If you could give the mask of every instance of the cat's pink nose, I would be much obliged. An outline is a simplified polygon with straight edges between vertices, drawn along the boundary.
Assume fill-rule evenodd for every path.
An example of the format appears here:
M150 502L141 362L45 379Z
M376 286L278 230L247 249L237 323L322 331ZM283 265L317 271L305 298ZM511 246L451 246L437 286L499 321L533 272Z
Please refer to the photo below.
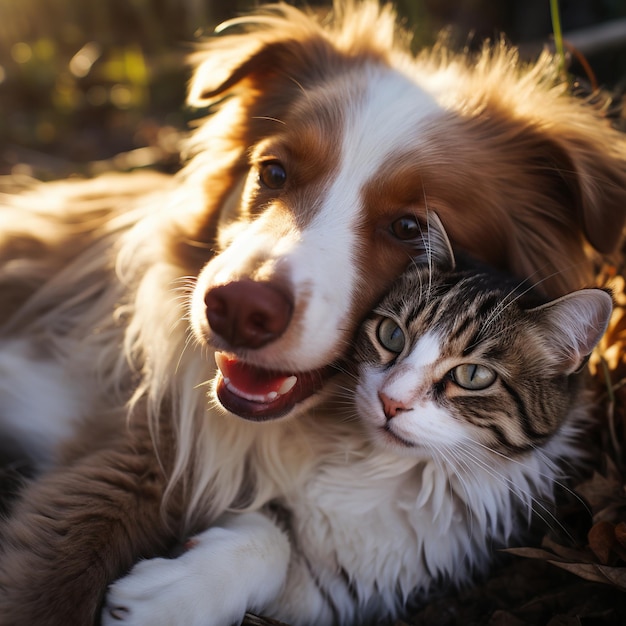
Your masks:
M383 409L385 415L388 420L394 418L397 414L399 412L408 410L408 408L405 404L400 401L391 398L384 393L379 391L378 395L382 405Z

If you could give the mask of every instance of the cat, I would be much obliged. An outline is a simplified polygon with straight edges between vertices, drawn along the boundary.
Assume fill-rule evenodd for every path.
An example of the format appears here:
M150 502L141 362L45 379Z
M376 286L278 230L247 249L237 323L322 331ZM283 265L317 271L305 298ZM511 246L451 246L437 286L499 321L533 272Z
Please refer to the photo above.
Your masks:
M422 601L443 582L460 586L488 568L494 550L520 538L535 508L540 516L549 515L555 488L584 455L579 440L589 418L584 382L584 363L607 327L612 308L611 295L598 288L584 289L550 301L514 279L462 256L455 259L440 221L432 217L428 238L428 263L416 262L405 272L361 327L354 348L354 386L344 390L353 415L346 420L346 407L324 407L292 423L276 444L276 464L282 464L282 484L265 496L266 506L229 516L191 540L188 549L180 558L144 560L109 590L103 625L174 624L217 626L241 621L245 610L254 610L296 625L367 624L398 619L409 601Z

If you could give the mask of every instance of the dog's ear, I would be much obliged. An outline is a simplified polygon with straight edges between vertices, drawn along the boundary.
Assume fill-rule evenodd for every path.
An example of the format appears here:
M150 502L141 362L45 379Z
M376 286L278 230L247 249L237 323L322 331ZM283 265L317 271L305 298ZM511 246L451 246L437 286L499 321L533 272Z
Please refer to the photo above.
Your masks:
M191 106L204 107L219 99L238 86L243 84L265 90L269 80L282 78L284 84L305 89L307 80L315 80L322 76L326 78L334 71L339 71L344 63L350 63L359 58L373 58L386 63L395 41L403 36L396 23L395 11L389 6L381 6L375 1L336 0L332 13L333 19L323 27L316 17L283 3L267 7L249 16L230 20L217 29L216 33L191 60L195 68L189 91L188 102Z
M231 87L239 82L250 70L251 64L259 62L258 53L261 47L260 43L246 37L238 36L236 39L239 44L231 47L208 45L206 50L195 54L191 57L191 64L195 66L189 88L187 100L189 105L200 108L209 105L215 96L227 92ZM229 41L235 44L234 38L230 37Z
M195 71L189 89L188 104L195 107L204 107L217 100L245 81L253 81L260 84L279 72L279 68L290 68L293 72L302 62L302 43L294 41L281 41L265 42L261 39L246 35L239 35L226 38L229 45L211 46L207 53L200 56L200 62ZM294 66L294 60L300 62Z
M563 273L569 261L573 274L584 265L582 237L599 252L606 254L616 251L621 241L626 218L626 135L612 128L601 103L572 95L570 86L563 78L556 58L547 52L531 64L522 63L516 51L502 42L498 45L485 47L478 61L456 58L467 71L463 76L470 90L467 100L470 114L462 112L464 121L472 120L476 142L490 141L498 150L492 167L499 177L493 181L493 197L498 199L495 215L503 215L497 220L503 226L509 218L515 225L512 239L516 239L516 250L511 250L511 236L505 246L509 251L509 265L521 274L544 262ZM539 257L525 264L518 261L538 253ZM456 235L444 217L453 241ZM581 286L574 281L567 290Z
M266 88L269 81L282 75L295 86L300 82L301 73L305 75L320 72L320 66L329 67L324 61L337 56L337 51L328 38L328 34L312 19L297 9L284 5L279 5L258 14L231 20L217 29L216 36L207 42L203 50L192 57L192 63L196 66L189 90L188 103L193 106L204 107L219 99L241 84L250 87Z
M562 182L561 188L565 193L561 201L570 204L577 213L587 240L597 251L607 254L615 252L622 240L622 235L626 221L626 138L608 127L608 123L583 127L562 127L550 133L550 141L552 145L550 166Z

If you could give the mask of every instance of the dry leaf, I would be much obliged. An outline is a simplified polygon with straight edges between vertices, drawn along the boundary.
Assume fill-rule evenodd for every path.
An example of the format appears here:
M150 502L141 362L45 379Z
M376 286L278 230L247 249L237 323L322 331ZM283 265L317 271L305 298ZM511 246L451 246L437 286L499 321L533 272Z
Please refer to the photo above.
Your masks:
M488 626L526 626L527 622L524 621L516 617L511 613L507 611L499 610L495 611L488 622Z
M549 561L553 564L588 581L606 584L614 586L622 591L626 591L626 568L622 567L612 567L590 563L570 563L559 561Z
M615 535L615 526L607 521L600 521L591 528L588 534L588 538L589 546L600 563L607 566L611 561L614 554L614 548L617 543Z
M626 548L626 522L619 522L615 527L615 536L617 540L621 547Z
M605 520L615 522L621 517L626 518L626 491L624 481L620 471L615 463L606 453L602 459L603 471L596 470L589 479L577 485L575 490L587 503L591 509L595 523Z

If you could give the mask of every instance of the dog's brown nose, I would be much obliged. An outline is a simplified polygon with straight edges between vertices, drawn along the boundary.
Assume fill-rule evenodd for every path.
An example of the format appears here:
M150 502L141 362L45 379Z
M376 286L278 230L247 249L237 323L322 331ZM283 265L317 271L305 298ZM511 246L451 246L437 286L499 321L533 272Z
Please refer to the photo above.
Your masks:
M233 347L259 348L277 339L286 329L291 318L293 307L288 297L281 291L268 283L258 282L248 279L223 284L211 289L205 295L206 314L210 327Z

